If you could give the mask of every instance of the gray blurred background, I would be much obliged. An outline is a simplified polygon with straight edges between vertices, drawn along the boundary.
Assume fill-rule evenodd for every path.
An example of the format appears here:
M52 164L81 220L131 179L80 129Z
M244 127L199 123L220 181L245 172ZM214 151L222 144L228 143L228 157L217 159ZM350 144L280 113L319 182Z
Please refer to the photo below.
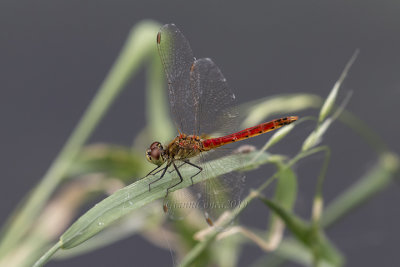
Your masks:
M395 152L400 150L398 117L400 92L400 1L328 1L281 1L263 1L240 4L229 1L137 1L23 1L1 0L0 5L0 151L1 181L0 194L1 224L24 196L40 179L66 140L117 56L131 27L142 19L153 19L162 23L174 22L189 40L196 57L211 57L218 64L234 91L239 103L281 93L309 92L326 97L355 48L362 50L344 85L342 95L352 89L353 96L347 107L376 130ZM338 223L328 231L328 235L347 257L347 266L395 266L398 259L400 186L395 185ZM327 202L366 172L377 157L356 134L337 122L328 132L323 142L332 147L332 158L324 189ZM91 140L130 145L132 139L144 125L144 71L128 85ZM120 266L132 266L134 262L149 266L172 266L170 252L155 247L135 235L114 245L80 257L61 262L50 262L48 266L114 266L117 258ZM308 216L317 173L322 159L317 157L299 164L300 200L296 208L301 216ZM247 246L240 264L244 266L263 253L257 246ZM299 130L298 138L303 138L313 127L305 124ZM288 140L289 145L297 143L295 133ZM261 146L267 138L258 138L254 143ZM316 114L312 111L300 115ZM290 151L283 145L283 152Z

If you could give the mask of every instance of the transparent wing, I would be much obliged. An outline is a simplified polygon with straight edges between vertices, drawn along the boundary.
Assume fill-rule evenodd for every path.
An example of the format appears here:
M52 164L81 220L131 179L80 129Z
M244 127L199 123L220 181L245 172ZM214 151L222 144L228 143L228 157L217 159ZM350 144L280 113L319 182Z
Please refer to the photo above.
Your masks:
M199 197L199 201L204 212L207 223L211 225L214 225L224 212L231 211L242 204L241 199L244 189L245 176L244 173L238 172L231 172L226 174L215 177L195 185L193 190L196 192ZM207 163L221 157L227 154L226 150L218 149L201 156L200 160L202 163L204 175L211 175L217 167L219 169L231 168L232 165L236 166L240 163L234 160L224 161L224 163L212 164ZM230 153L233 150L228 150Z
M178 129L183 133L204 136L219 136L229 134L237 131L238 121L238 114L234 108L235 104L235 97L218 66L210 59L206 58L195 60L188 41L174 24L169 24L162 27L157 37L158 49L168 82L168 93L172 116ZM213 223L225 211L230 210L239 205L244 176L238 173L231 173L216 177L190 187L184 191L171 193L166 200L169 204L168 212L171 218L177 219L187 216L195 206L204 210L207 221ZM227 163L223 166L208 165L208 161L227 155L233 150L222 148L217 151L203 153L200 157L188 159L193 163L203 168L202 175L212 174L215 168L225 168L227 164L237 164L233 162ZM196 204L185 205L189 202Z
M178 129L183 133L196 135L217 133L222 134L232 133L236 130L238 125L237 120L238 114L233 108L235 101L235 97L228 85L225 78L219 68L212 60L207 58L195 60L188 41L174 24L167 24L161 28L157 37L158 49L168 82L168 93L172 116Z
M186 218L190 213L191 217L194 213L200 213L197 211L200 198L199 194L195 193L191 187L188 187L169 193L167 197L163 201L164 212L166 212L171 220L181 220ZM173 185L173 183L170 184ZM201 216L196 216L199 217Z
M195 100L194 103L195 114L194 123L196 126L195 133L199 135L214 136L222 136L237 131L239 123L238 113L235 108L235 97L226 80L219 68L210 58L204 58L195 61L191 69L190 75L191 81L191 90ZM230 211L240 205L240 203L245 177L243 173L233 172L215 177L193 186L194 195L198 196L199 205L203 210L205 214L206 220L209 224L214 224L217 219L226 211ZM233 150L225 147L202 154L197 159L193 159L194 162L202 166L204 175L211 176L215 169L223 169L238 163L232 160L223 164L208 164L208 162L229 155Z
M191 133L195 127L194 122L195 115L194 114L195 110L193 109L194 99L190 90L190 69L194 61L193 53L187 40L174 24L167 24L161 28L157 36L157 44L160 56L168 82L168 94L172 116L177 128L182 132L187 133Z
M204 58L202 59L196 60L191 68L190 77L190 82L192 94L193 95L194 123L196 126L195 133L199 135L205 134L208 135L224 135L236 131L238 126L238 112L234 109L235 103L235 97L222 73L216 64L210 58Z
M167 198L164 199L164 207L167 206L167 213L170 219L175 220L188 219L192 219L196 218L196 224L217 226L217 230L221 231L226 228L216 224L221 215L228 211L231 211L240 205L243 205L241 199L244 188L245 174L238 172L231 172L226 174L218 176L182 189L169 193ZM216 150L191 159L191 163L201 167L203 169L197 178L213 176L215 169L222 170L226 168L231 169L231 165L237 166L238 162L232 159L223 161L223 165L220 161L213 160L220 158L222 154L226 154L226 150ZM186 164L179 169L187 168L196 168ZM204 216L200 216L199 211L203 212ZM174 180L171 185L177 183ZM183 179L189 179L188 176Z

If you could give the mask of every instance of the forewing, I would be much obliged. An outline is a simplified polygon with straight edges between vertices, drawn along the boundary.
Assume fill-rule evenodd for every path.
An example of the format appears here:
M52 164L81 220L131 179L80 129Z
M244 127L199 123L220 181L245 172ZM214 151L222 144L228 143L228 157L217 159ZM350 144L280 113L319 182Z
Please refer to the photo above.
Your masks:
M200 135L205 134L212 134L221 135L231 133L236 130L238 125L237 120L238 114L234 109L235 97L232 91L229 87L224 76L216 64L211 59L206 58L195 60L188 41L174 24L167 24L161 28L157 37L158 49L168 82L168 92L171 110L177 128L183 133Z
M193 107L194 105L194 99L190 87L190 70L194 60L194 56L188 41L174 24L167 24L161 28L157 36L157 44L159 53L165 72L168 83L168 94L172 116L178 129L184 133L192 133L195 127L194 122L195 115Z

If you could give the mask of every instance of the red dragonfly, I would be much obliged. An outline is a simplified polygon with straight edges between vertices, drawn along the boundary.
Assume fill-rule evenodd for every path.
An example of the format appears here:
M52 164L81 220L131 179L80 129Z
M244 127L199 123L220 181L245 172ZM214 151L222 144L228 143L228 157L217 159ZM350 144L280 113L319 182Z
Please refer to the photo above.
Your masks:
M157 179L149 184L149 191L152 184L163 178L169 168L171 173L175 171L180 180L168 187L164 203L164 211L172 214L174 209L168 202L170 191L184 180L179 169L184 165L197 169L197 173L190 177L193 183L193 178L201 172L212 172L212 168L205 163L210 159L223 156L230 150L216 149L222 146L249 138L274 130L297 120L297 116L284 117L233 133L238 127L238 114L235 110L235 97L217 65L210 58L195 59L188 41L174 24L167 24L162 27L157 35L157 45L168 83L168 94L172 116L179 133L170 143L164 146L159 142L153 142L146 152L146 160L158 166L147 175L162 173ZM199 207L204 209L207 223L212 226L214 221L224 210L233 208L239 204L242 177L238 177L238 173L232 173L207 180L199 185L192 185L190 188L195 190L190 194L190 199L197 201Z

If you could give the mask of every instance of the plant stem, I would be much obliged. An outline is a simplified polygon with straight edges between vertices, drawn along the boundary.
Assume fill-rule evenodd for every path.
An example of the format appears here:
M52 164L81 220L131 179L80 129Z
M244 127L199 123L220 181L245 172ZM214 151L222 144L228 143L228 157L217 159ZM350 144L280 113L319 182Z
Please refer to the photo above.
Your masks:
M48 262L53 254L58 251L58 250L61 246L61 242L58 242L53 246L41 257L40 258L33 266L34 267L39 267L44 266L44 264Z

